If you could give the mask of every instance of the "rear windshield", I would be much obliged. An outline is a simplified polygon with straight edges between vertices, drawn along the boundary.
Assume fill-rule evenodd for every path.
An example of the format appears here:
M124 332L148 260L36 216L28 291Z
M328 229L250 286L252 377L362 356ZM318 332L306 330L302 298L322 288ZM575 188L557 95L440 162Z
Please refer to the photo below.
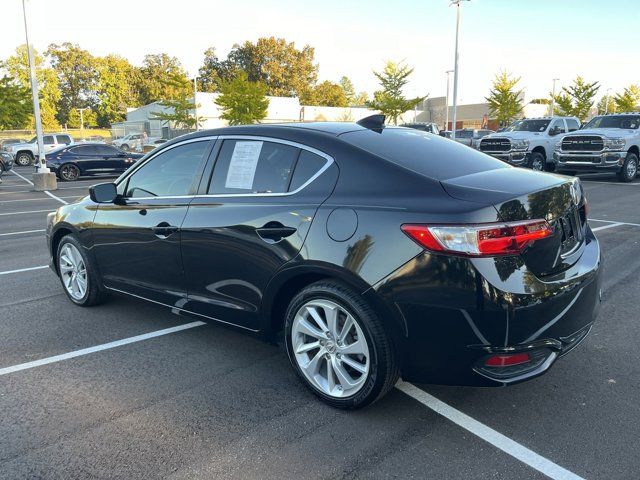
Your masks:
M440 181L494 169L511 167L499 160L451 140L416 130L390 127L385 127L381 133L370 130L360 130L341 134L340 138L351 144L415 172Z
M613 115L609 116L602 116L593 118L584 128L606 128L629 129L638 129L640 122L640 116L630 115Z

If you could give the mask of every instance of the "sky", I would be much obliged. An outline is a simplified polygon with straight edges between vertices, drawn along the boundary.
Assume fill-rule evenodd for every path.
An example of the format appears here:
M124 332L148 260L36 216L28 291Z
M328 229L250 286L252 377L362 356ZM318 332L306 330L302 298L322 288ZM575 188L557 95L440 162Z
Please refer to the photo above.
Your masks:
M234 0L182 0L178 1L118 0L26 0L31 42L41 52L51 43L74 42L96 55L120 54L139 66L145 54L165 52L177 57L192 77L203 62L203 52L212 45L223 59L233 45L264 36L277 36L293 42L300 48L306 44L315 48L315 58L319 66L319 80L338 81L343 74L351 78L357 90L372 92L378 87L372 70L381 70L387 60L402 61L415 69L404 93L409 96L445 96L447 71L453 68L456 12L448 0ZM600 94L615 93L631 83L640 83L640 0L472 0L461 3L458 104L482 102L488 94L494 75L503 69L519 77L527 99L548 96L554 78L558 78L557 87L569 84L579 74L589 81L601 81ZM0 34L0 60L10 56L17 45L25 43L21 0L1 0L3 22Z

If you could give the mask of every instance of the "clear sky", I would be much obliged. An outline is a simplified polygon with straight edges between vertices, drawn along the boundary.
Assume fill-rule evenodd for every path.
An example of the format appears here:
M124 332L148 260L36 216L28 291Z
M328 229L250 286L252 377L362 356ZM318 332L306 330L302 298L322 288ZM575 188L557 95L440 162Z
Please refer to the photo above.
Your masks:
M27 4L32 42L40 52L50 43L75 42L97 55L116 53L139 65L145 54L164 52L178 57L191 75L198 71L206 47L215 46L220 56L225 56L233 44L272 35L283 37L301 47L306 43L314 47L320 79L336 81L343 75L349 76L358 90L373 91L377 85L371 70L381 68L386 60L403 61L416 69L405 94L443 96L446 88L445 71L453 67L455 25L455 8L446 0L234 0L155 0L83 0L29 0ZM560 78L559 85L567 84L577 75L602 82L601 95L609 88L614 92L631 83L640 83L640 0L472 0L462 4L460 51L459 103L481 102L487 94L494 74L503 68L521 77L527 99L548 95L553 78ZM0 58L7 58L18 44L24 43L21 0L1 0L2 26L0 30Z

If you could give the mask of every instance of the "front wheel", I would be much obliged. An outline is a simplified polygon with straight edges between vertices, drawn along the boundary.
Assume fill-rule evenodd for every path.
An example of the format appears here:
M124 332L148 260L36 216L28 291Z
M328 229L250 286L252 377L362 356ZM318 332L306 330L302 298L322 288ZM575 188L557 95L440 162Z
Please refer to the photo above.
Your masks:
M621 169L617 174L619 180L623 182L630 182L634 180L638 172L638 157L632 153L628 153L624 163Z
M528 167L536 171L544 171L545 167L545 161L546 163L544 156L538 152L534 152L530 154L528 163Z
M66 164L60 167L59 176L63 181L73 181L77 180L80 176L80 172L79 168L75 165L71 164Z
M105 299L105 294L101 289L96 270L92 262L77 239L72 234L64 236L58 246L56 257L56 265L60 280L65 292L70 300L74 303L80 306L92 306L100 303Z
M21 153L16 156L16 164L20 166L27 166L31 165L34 159L30 154L26 153Z
M399 376L395 348L379 317L357 292L339 282L327 280L315 283L302 290L293 298L286 313L285 338L289 359L298 376L312 392L329 405L345 409L353 409L365 406L384 396L395 384Z

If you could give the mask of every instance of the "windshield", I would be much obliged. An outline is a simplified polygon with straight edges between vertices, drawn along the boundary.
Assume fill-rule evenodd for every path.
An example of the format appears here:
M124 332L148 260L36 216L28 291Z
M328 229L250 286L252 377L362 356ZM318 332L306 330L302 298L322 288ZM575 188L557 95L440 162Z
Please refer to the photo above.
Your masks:
M36 136L32 138L27 142L25 143L36 143L37 141L37 136Z
M522 120L518 120L514 122L507 127L502 130L503 131L513 131L521 122L522 124Z
M583 128L591 128L595 129L602 128L631 129L638 129L640 122L640 115L610 115L605 116L595 117Z
M513 125L508 131L516 131L539 132L544 132L547 128L551 120L523 120L518 123Z

